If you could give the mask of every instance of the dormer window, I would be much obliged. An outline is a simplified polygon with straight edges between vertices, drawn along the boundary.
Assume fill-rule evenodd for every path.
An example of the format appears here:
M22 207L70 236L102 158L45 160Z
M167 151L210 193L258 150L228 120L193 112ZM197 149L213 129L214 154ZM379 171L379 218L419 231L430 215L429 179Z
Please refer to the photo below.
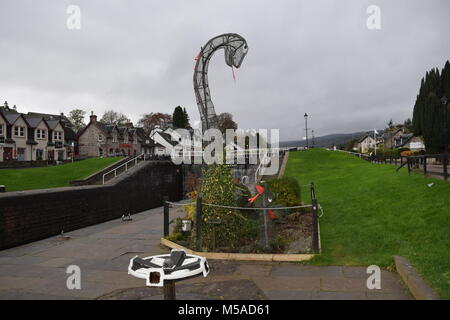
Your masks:
M36 138L39 139L46 139L46 130L42 129L37 129L36 132Z
M62 132L60 131L54 131L54 141L61 141L62 139Z
M20 126L15 126L14 129L14 133L15 137L24 137L25 135L25 128Z

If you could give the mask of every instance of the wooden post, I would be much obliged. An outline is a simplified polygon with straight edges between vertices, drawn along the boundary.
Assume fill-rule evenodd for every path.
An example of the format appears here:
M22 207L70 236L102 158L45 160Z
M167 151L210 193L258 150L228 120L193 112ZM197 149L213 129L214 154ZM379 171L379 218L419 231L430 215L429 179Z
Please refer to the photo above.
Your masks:
M176 300L175 281L171 280L168 280L164 281L163 292L164 290L164 300Z
M443 160L443 168L444 180L447 181L448 181L448 166L447 168L448 160L448 154L447 151L444 155Z
M200 251L201 249L201 230L202 210L202 199L200 196L197 198L196 205L196 217L195 222L196 236L195 243L196 251Z
M169 206L168 199L170 199L166 196L163 197L164 205L164 212L163 223L164 237L168 236L169 234Z
M316 199L315 198L312 202L312 216L313 224L312 243L312 249L314 253L319 253L319 244L318 225L318 203Z
M426 177L427 173L427 159L425 154L423 157L423 166L424 174Z
M407 157L407 161L408 173L410 175L411 168L411 164L410 157Z

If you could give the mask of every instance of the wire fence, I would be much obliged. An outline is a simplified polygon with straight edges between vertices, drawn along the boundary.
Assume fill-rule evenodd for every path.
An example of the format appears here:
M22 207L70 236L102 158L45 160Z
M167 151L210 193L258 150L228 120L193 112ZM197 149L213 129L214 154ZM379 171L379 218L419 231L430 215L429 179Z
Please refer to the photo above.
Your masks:
M232 206L208 203L204 202L200 196L195 201L189 200L182 202L172 202L165 198L164 205L164 237L169 236L169 207L176 207L195 206L196 208L194 221L195 229L195 250L200 251L201 233L202 223L209 223L203 219L203 206L208 207L221 208L233 210L247 210L258 211L260 212L261 230L260 240L263 244L264 247L267 247L272 234L271 230L273 229L272 223L270 217L270 211L299 209L306 208L311 208L312 216L312 251L316 253L320 252L318 224L318 219L323 216L323 209L319 204L316 198L315 185L312 183L307 185L310 189L310 194L311 204L307 204L294 206L266 206L267 200L262 193L264 206L252 207ZM246 219L248 219L240 215L238 215ZM319 211L322 213L319 215Z

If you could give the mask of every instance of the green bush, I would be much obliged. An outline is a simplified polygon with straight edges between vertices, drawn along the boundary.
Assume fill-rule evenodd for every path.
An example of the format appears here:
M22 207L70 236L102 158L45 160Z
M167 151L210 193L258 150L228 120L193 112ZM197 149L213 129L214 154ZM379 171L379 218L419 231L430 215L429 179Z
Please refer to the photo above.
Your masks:
M203 205L201 232L201 247L211 251L215 234L215 243L217 248L221 247L236 248L240 241L242 225L246 218L241 215L238 210ZM222 165L209 165L203 171L203 175L201 183L201 195L204 203L228 206L236 206L235 186L230 168ZM210 224L206 222L211 219L221 219L221 224Z
M284 177L278 178L268 180L267 183L270 189L274 196L274 204L282 206L296 206L301 204L300 187L299 183L295 178L289 177Z

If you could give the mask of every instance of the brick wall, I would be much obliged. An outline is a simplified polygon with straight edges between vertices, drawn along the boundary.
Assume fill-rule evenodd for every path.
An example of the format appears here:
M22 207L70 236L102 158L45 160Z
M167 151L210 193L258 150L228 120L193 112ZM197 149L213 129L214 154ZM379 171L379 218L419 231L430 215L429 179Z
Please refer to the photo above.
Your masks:
M173 201L181 200L182 194L182 177L181 168L168 162L149 162L128 174L118 178L114 184L101 186L92 186L72 187L42 190L32 190L19 193L15 192L0 194L0 249L6 248L38 240L59 234L63 228L65 232L117 218L129 212L132 214L162 205L162 198L166 195Z

